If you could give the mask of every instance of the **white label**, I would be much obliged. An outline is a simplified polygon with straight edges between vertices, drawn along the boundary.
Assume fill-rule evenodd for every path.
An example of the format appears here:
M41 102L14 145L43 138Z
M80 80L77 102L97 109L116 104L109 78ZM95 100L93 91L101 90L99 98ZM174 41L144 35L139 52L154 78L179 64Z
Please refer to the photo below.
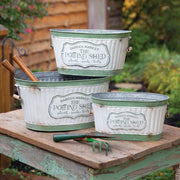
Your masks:
M62 61L68 66L78 66L86 68L87 67L104 67L108 65L110 60L110 57L108 49L106 45L104 44L96 44L84 41L80 41L80 42L73 43L69 43L67 42L63 44L62 52L61 53Z
M65 96L62 96L58 95L53 97L49 106L49 115L53 118L57 119L62 118L74 118L84 116L90 116L90 112L92 108L92 104L91 102L90 95L85 94L81 93L72 93Z
M125 111L127 112L114 113L110 113L110 114L107 120L107 124L110 129L116 130L120 129L125 130L141 130L145 128L146 126L146 120L145 115L140 113L141 114L131 113L133 112L129 112Z

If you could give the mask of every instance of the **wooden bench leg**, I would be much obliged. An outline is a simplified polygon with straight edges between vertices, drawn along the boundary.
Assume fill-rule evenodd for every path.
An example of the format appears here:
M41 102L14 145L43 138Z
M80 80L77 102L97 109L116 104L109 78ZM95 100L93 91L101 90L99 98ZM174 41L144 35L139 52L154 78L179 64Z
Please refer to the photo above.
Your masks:
M180 164L179 164L175 166L175 180L180 180Z
M2 154L0 154L0 168L4 168L3 169L7 168L11 166L11 158L8 157Z

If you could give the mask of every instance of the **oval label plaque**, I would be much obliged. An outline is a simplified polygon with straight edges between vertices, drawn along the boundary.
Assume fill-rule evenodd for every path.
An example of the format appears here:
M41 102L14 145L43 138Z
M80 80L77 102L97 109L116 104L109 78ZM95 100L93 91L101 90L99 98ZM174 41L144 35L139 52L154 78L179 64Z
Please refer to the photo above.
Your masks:
M143 130L146 126L147 122L146 121L145 115L141 113L137 114L132 112L124 111L126 112L114 113L110 113L107 120L107 124L110 129L116 130L120 129L125 130L139 130L137 131Z
M107 46L104 44L95 44L90 42L82 41L78 41L80 42L70 43L67 42L65 44L64 42L61 54L62 62L68 66L79 66L84 68L91 67L104 67L108 65L110 60L110 55Z
M58 95L53 97L49 105L49 115L53 118L57 119L64 118L74 118L84 116L90 116L90 112L92 108L92 104L91 102L90 95L89 95L82 93L73 93L63 96Z

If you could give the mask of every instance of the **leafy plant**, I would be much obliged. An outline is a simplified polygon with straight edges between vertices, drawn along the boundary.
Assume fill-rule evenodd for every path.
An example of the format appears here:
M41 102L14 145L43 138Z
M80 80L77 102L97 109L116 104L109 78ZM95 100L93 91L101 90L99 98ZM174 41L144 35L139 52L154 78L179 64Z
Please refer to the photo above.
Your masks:
M44 3L43 0L2 0L4 1L0 1L0 24L4 25L9 30L9 34L8 37L18 40L20 39L19 33L23 33L25 34L32 31L31 27L28 27L25 20L28 19L33 19L36 17L41 18L45 15L47 15L47 11L45 8L47 7L47 3Z
M133 65L129 63L126 63L124 66L124 67L120 75L113 76L111 77L111 81L114 81L116 83L125 82L129 83L130 82L137 82L138 80L136 76L131 74L131 70L133 67Z
M165 44L171 51L175 51L180 52L180 43L178 40L180 37L180 30L179 26L180 16L180 1L178 0L160 0L158 1L154 0L148 1L150 0L125 0L123 6L123 14L122 12L123 20L123 29L133 29L138 27L150 37L150 42L148 43L152 43L156 42L160 45Z
M126 88L121 88L120 90L119 88L119 92L136 92L137 90L138 89Z
M160 171L158 171L156 172L146 176L138 179L139 180L174 180L174 171L172 167L164 169Z
M179 58L180 60L180 55L175 53L170 53L166 47L161 48L163 49L151 49L147 51L142 53L139 57L139 62L135 68L133 73L137 73L141 78L147 87L148 91L156 93L166 94L170 97L169 101L171 109L170 108L170 113L174 114L178 112L180 112L180 63Z
M18 175L19 177L19 179L24 179L24 177L18 170L13 168L11 168L13 169L7 168L3 170L2 171L2 175L11 174L9 175L14 176Z
M155 42L151 43L151 38L149 34L144 30L139 28L135 28L132 30L131 37L131 38L129 42L131 47L132 47L132 51L128 53L127 52L126 62L129 63L133 64L135 65L139 60L139 58L138 57L141 52L145 51L150 48L155 47L156 47L156 46Z

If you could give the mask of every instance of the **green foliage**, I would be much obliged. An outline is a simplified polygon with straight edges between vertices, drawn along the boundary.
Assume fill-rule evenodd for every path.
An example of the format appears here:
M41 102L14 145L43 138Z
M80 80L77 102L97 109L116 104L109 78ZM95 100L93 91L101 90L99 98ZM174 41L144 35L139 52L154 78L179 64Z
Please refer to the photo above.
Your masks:
M126 88L122 88L118 90L120 91L118 92L136 92L138 90L136 89Z
M4 1L0 1L0 24L4 25L9 30L9 34L8 37L18 40L20 39L19 33L23 33L26 34L27 32L31 32L32 29L29 27L28 26L25 21L27 19L33 19L36 17L41 18L45 15L47 15L47 11L45 8L47 7L47 3L44 3L43 0L2 0Z
M155 44L152 44L150 43L151 39L150 35L146 32L143 30L139 28L136 28L132 30L131 36L131 40L129 41L130 45L133 48L131 52L127 53L126 62L133 64L137 63L139 59L138 58L139 54L144 51L145 51L150 48L155 46Z
M139 27L142 31L148 34L151 38L149 43L158 43L159 45L166 44L167 48L174 51L180 52L180 42L177 40L180 39L180 1L178 0L165 0L167 1L161 0L150 0L152 1L146 0L140 0L128 1L132 3L129 5L127 4L128 0L126 0L124 4L123 11L123 29L134 29L135 27Z
M126 63L124 66L124 67L120 75L113 76L111 77L111 81L114 81L116 83L125 82L129 83L130 82L137 82L137 79L135 75L132 76L131 72L132 66L130 63Z
M139 179L137 180L174 180L174 170L171 168L166 168L166 169L159 171L156 172L146 176Z
M24 179L24 177L17 169L11 168L13 169L7 168L3 170L2 171L2 175L10 174L12 176L18 175L19 177L19 179Z
M170 106L172 108L176 110L171 110L171 113L180 112L180 63L179 58L180 60L180 55L175 53L170 53L166 47L161 48L163 49L150 49L146 52L142 52L139 57L139 61L133 71L139 76L147 87L148 91L156 93L167 94L170 98L169 100Z

